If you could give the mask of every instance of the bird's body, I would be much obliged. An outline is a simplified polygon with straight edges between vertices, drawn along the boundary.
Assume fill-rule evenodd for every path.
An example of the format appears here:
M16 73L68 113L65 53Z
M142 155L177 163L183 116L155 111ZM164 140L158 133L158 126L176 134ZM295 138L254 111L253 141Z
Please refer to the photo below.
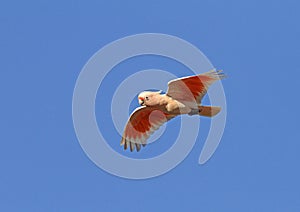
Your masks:
M161 94L161 91L157 92L145 91L139 94L138 99L141 106L132 113L128 121L123 134L121 142L125 149L127 149L129 145L131 152L136 148L138 152L143 144L144 147L149 136L163 124L176 116L185 114L192 115L199 115L211 117L217 114L221 109L220 107L208 106L202 106L201 101L207 90L210 85L217 80L224 78L224 76L221 72L211 71L206 73L194 76L181 78L168 82L168 90L166 94Z
M185 114L190 112L192 110L184 104L169 96L165 94L161 94L156 92L147 92L148 93L143 93L147 95L152 94L152 98L155 98L155 100L149 107L155 108L169 114L176 115Z

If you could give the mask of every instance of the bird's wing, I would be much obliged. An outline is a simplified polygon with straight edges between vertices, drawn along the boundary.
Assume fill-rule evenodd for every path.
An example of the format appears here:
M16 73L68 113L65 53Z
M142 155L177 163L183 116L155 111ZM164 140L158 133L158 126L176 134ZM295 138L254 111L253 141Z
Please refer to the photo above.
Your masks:
M139 151L141 147L146 145L147 140L151 134L167 121L176 116L174 115L167 114L155 108L143 106L138 108L131 114L124 131L121 142L121 145L125 145L124 146L125 151L129 146L132 152L136 146L137 151Z
M217 80L224 78L225 76L221 71L217 71L213 70L199 75L180 78L173 80L168 83L168 90L166 94L177 100L179 100L187 102L195 102L195 100L197 104L200 104L201 100L206 93L210 85Z

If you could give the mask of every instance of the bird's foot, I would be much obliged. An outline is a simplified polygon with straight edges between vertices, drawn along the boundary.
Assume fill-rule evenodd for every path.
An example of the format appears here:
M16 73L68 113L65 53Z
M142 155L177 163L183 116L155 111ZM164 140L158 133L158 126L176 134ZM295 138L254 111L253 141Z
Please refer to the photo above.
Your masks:
M199 109L191 109L191 111L187 114L191 116L194 115L198 115L200 111Z

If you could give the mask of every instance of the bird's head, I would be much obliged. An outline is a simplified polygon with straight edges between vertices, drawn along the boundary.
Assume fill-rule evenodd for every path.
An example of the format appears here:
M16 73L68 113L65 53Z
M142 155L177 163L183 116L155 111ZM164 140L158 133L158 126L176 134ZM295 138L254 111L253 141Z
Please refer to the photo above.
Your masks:
M153 106L157 104L158 104L157 99L156 97L160 95L161 91L156 92L148 91L143 91L145 92L141 92L138 96L138 100L140 105L143 106Z

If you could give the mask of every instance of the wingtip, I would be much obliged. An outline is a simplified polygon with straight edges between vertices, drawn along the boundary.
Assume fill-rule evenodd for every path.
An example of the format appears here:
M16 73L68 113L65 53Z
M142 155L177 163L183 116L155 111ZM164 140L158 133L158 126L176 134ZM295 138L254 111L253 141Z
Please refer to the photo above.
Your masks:
M130 151L132 152L135 148L135 146L133 142L130 142Z
M227 76L223 71L222 69L219 70L213 69L210 71L209 70L209 74L213 76L214 77L219 77L217 78L221 79L227 78Z
M129 146L130 151L133 152L135 148L136 149L138 153L141 149L141 146L145 147L144 146L147 144L141 144L135 143L128 141L124 138L123 137L120 143L120 146L124 146L124 150L127 150Z
M139 152L141 148L141 145L137 143L135 143L136 148L137 152Z
M123 146L125 143L125 139L123 137L120 143L120 146Z

